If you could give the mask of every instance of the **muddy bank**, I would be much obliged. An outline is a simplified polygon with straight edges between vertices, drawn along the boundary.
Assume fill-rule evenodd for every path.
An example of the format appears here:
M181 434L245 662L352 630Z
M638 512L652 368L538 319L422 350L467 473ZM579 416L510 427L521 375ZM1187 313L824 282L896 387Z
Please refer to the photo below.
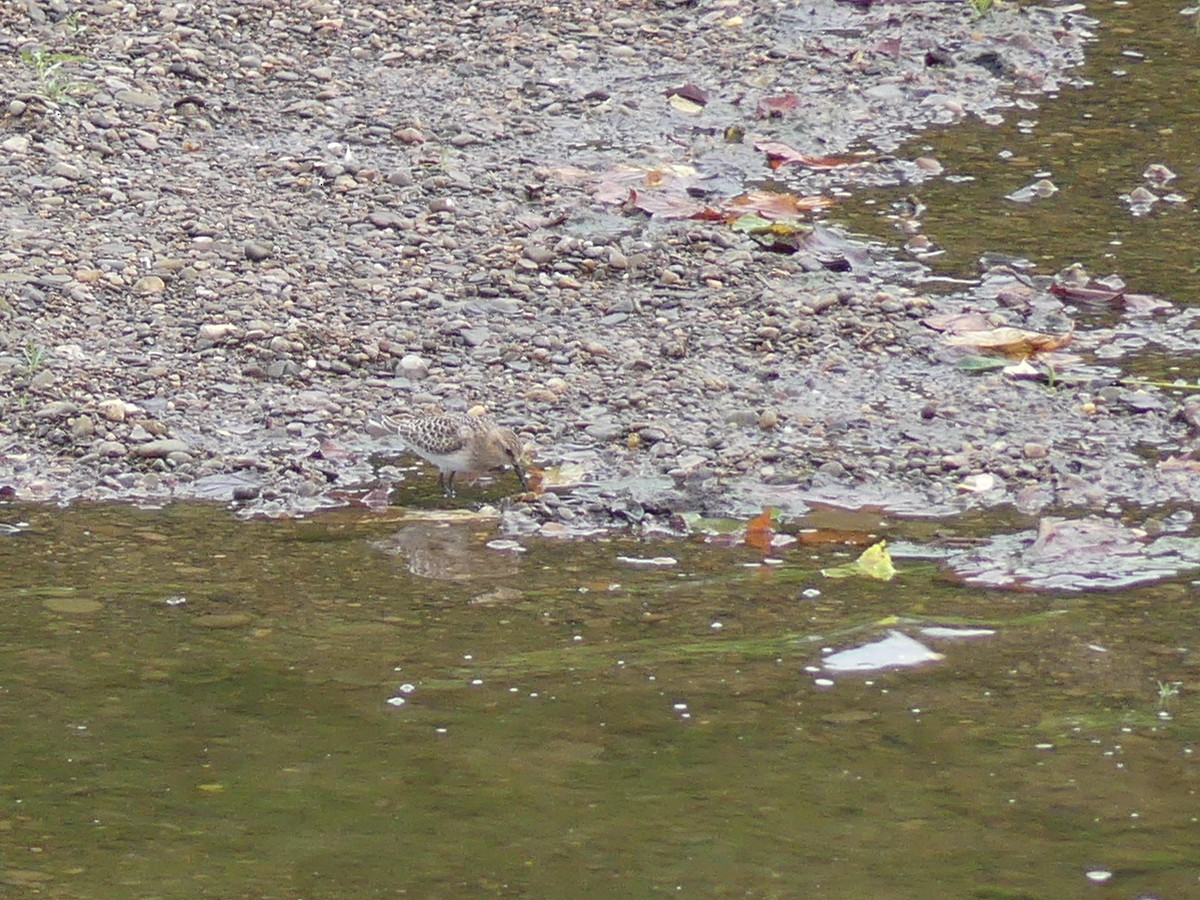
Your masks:
M785 5L640 3L599 11L581 4L485 3L434 8L388 4L29 3L0 10L2 266L0 273L0 490L23 501L214 499L272 515L355 501L373 485L433 480L428 470L403 467L364 427L369 415L482 406L531 440L540 463L568 486L509 506L509 527L659 520L676 511L737 512L770 502L796 514L816 498L917 513L1009 502L1026 509L1132 500L1154 504L1195 493L1188 467L1154 464L1189 436L1174 400L1116 386L1119 354L1157 340L1167 350L1189 323L1185 313L1077 310L1038 281L1004 266L958 293L932 292L924 268L881 247L853 246L834 230L786 255L723 223L669 218L602 202L595 191L622 166L688 172L686 196L714 204L759 186L809 197L938 177L937 161L889 157L905 137L933 123L1021 113L1068 86L1090 24L1069 9L997 9L978 20L963 3ZM1083 317L1072 348L1088 362L1052 382L967 373L928 317L967 309L994 313L998 323L1050 329ZM830 164L770 166L760 146L770 140Z

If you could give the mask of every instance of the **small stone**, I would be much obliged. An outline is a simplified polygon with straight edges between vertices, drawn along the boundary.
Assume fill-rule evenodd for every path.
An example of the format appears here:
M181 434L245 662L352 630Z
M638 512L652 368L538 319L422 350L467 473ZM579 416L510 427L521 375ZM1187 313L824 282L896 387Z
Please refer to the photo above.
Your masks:
M269 258L274 254L274 247L270 242L256 239L248 239L242 243L242 249L245 256L248 260L255 262L259 262Z
M199 337L201 341L206 341L212 343L216 343L221 341L237 332L237 327L231 323L208 323L201 326L199 330Z
M127 455L128 449L124 443L117 441L108 441L106 440L99 443L95 448L95 452L104 457L111 458L119 458Z
M764 430L772 430L777 426L779 421L778 414L773 410L768 409L759 416L758 423L760 428Z
M37 391L41 391L53 385L56 380L55 374L51 371L47 369L39 372L31 379L29 386L31 390Z
M98 411L104 419L113 422L122 422L126 419L127 411L126 405L122 400L116 399L111 399L100 402L97 407Z
M1045 459L1048 455L1048 448L1043 444L1036 442L1028 442L1023 445L1022 451L1023 455L1026 459L1032 460Z
M58 177L67 179L71 181L78 181L82 180L82 172L78 167L60 160L55 160L47 169L47 174L53 177Z
M402 215L391 210L383 209L370 211L366 219L377 228L400 230L405 228L409 224L407 219Z
M419 355L410 353L405 355L398 364L396 374L414 381L421 380L427 377L429 369L429 361Z
M83 440L91 438L95 432L95 425L93 419L87 415L82 415L70 420L69 424L71 429L72 437L78 440Z
M0 142L0 149L12 154L23 154L27 152L30 145L29 138L23 135L17 135Z
M173 453L188 453L190 449L186 443L177 439L157 439L138 446L132 449L133 455L148 458L164 458Z
M532 244L524 246L523 253L526 258L540 265L546 264L554 260L556 255L552 249L536 244Z
M404 144L418 144L423 143L427 140L424 135L419 129L413 128L406 128L396 132L395 137Z
M432 213L452 213L456 212L456 204L452 198L437 198L429 203L429 208Z
M125 108L155 110L161 106L161 99L156 95L148 92L135 90L124 90L117 93L114 98Z
M139 279L133 286L133 292L144 295L160 293L165 290L165 282L159 276L153 275L147 275Z
M46 418L53 419L66 418L73 415L77 412L77 408L76 404L70 401L54 401L43 406L33 413L36 418Z
M683 280L682 276L672 270L668 269L662 272L660 276L661 283L668 286L676 286L681 284Z

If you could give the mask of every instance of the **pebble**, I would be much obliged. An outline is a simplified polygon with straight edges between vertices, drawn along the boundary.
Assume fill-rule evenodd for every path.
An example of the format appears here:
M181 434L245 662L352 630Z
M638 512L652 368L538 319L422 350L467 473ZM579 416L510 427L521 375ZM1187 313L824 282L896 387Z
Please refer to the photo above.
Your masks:
M423 380L428 376L430 364L428 360L417 354L408 353L404 355L397 365L396 374L414 381Z
M122 400L116 399L111 399L100 402L97 406L97 410L104 419L113 422L122 422L126 419L127 409L126 405Z
M78 408L74 402L68 401L53 401L42 406L34 412L34 416L38 418L58 419L65 418L72 416L77 412Z
M188 453L190 449L186 443L176 439L157 439L133 447L131 453L136 456L150 458L164 458L173 453Z
M266 241L254 239L243 241L242 248L245 256L249 261L259 262L267 259L274 255L274 247L272 243Z
M1048 449L1045 444L1034 442L1026 442L1022 448L1022 454L1026 459L1033 460L1045 459L1048 455Z
M231 323L207 323L199 327L199 339L210 344L217 343L237 333L239 328Z
M166 285L164 281L161 277L154 275L148 275L140 278L133 284L133 293L143 295L160 293L165 290Z

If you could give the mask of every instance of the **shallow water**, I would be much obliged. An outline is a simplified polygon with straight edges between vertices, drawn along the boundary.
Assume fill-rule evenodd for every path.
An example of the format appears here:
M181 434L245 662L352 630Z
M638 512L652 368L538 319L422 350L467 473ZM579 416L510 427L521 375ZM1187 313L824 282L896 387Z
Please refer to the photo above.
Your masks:
M528 553L490 551L487 520L438 527L406 519L404 513L331 512L306 521L238 522L212 506L179 506L158 512L115 508L3 509L3 521L27 520L29 529L2 539L0 693L5 729L0 883L50 897L567 896L1075 896L1092 887L1087 872L1113 873L1097 896L1183 896L1200 889L1195 750L1200 734L1195 688L1200 617L1195 586L1182 580L1135 591L1072 596L963 589L934 561L910 556L933 532L919 523L875 530L914 538L895 583L824 579L818 569L853 557L856 547L793 545L766 566L759 551L680 542L527 543ZM942 661L892 672L834 674L820 669L822 654L879 639L892 628L944 654ZM995 635L953 640L921 635L925 624L986 625ZM676 566L635 566L618 559L676 557ZM1159 684L1183 681L1180 695L1161 699Z
M921 228L942 254L924 260L937 271L962 276L976 273L983 253L1005 253L1025 257L1047 274L1079 262L1096 275L1118 272L1136 291L1161 294L1179 302L1200 302L1200 261L1196 257L1197 198L1200 194L1200 112L1195 93L1195 59L1200 40L1194 17L1179 14L1186 4L1152 1L1089 4L1087 12L1101 21L1084 67L1074 72L1093 84L1084 90L1065 86L1056 98L1017 94L1001 125L986 124L976 119L922 135L897 152L900 157L934 156L945 166L945 175L920 186L917 195L926 208ZM910 193L912 189L863 193L830 216L891 243L904 243L889 221L893 203ZM1121 196L1144 184L1160 196L1179 194L1186 202L1157 201L1146 215L1134 216ZM1045 177L1060 189L1053 196L1021 204L1005 197ZM1164 164L1179 176L1162 187L1147 183L1142 174L1153 163Z

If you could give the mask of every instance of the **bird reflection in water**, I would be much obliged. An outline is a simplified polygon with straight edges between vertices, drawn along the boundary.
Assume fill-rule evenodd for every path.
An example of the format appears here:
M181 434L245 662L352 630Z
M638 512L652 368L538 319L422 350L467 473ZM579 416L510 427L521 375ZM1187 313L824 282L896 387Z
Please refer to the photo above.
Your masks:
M392 535L373 543L373 548L390 556L402 557L411 573L424 578L462 582L503 577L517 573L519 561L514 554L490 551L482 545L485 538L468 525L431 521L418 521L404 526Z

